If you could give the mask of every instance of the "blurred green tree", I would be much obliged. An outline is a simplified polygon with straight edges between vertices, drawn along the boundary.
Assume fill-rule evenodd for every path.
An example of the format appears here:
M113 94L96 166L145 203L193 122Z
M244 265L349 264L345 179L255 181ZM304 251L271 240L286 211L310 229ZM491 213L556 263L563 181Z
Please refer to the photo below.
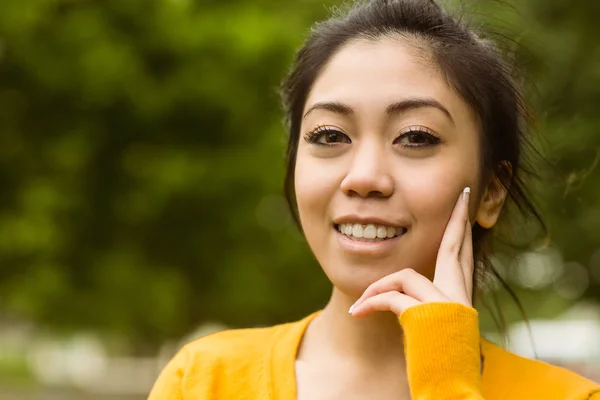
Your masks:
M198 1L186 0L2 0L0 8L0 310L64 330L87 328L119 333L137 343L138 352L154 348L162 339L182 336L201 320L218 320L234 326L275 323L299 317L323 305L330 287L289 218L281 193L285 134L276 90L311 23L327 15L325 5L340 3L332 0L284 2L273 0ZM554 242L567 260L579 263L587 280L586 295L600 299L600 172L595 168L600 146L600 50L597 45L600 29L593 16L600 15L598 2L526 0L505 20L522 34L517 40L533 51L526 66L540 90L535 105L542 115L540 131L547 135L550 157L559 167L563 181L553 180L542 186L544 203L551 221Z

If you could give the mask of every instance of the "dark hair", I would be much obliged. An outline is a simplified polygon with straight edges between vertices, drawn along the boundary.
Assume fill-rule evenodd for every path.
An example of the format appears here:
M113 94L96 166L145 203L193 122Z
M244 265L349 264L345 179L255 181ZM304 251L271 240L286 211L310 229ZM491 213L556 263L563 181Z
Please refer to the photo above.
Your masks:
M433 0L372 0L357 3L344 12L338 10L331 18L314 26L309 37L297 54L293 67L282 87L282 94L289 134L287 153L287 171L285 179L285 195L295 220L299 224L294 185L294 174L303 108L312 86L325 65L340 48L352 40L361 38L375 40L394 35L400 35L423 50L424 54L438 66L448 83L473 109L478 118L482 152L480 161L482 182L494 178L498 179L507 191L509 200L523 213L533 215L546 232L545 225L527 193L524 178L532 171L525 167L523 157L527 150L533 150L526 131L529 119L516 70L501 53L497 46L467 26L463 19L452 17ZM492 231L475 224L473 231L473 245L477 271L474 285L488 273L495 275L514 298L514 294L494 268L490 259Z

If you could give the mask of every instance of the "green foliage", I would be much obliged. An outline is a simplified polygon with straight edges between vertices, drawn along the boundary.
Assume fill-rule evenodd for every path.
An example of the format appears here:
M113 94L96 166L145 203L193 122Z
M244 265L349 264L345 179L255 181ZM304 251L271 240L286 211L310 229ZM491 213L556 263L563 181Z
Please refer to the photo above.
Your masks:
M60 329L88 328L120 333L150 346L168 337L180 337L202 320L215 319L235 326L275 323L300 317L323 305L330 287L290 220L281 193L285 134L276 90L311 23L327 15L323 1L284 2L273 0L252 1L132 0L2 0L0 7L0 311L20 315ZM565 0L527 0L511 18L534 57L527 66L542 95L535 100L543 121L540 130L548 136L550 158L556 161L564 181L553 180L543 186L543 197L553 228L553 239L566 258L588 267L600 237L600 171L592 167L600 145L596 130L600 125L600 53L595 45L600 29L593 16L600 14L597 2L584 2L589 8L578 9ZM591 280L587 295L598 297L599 282Z

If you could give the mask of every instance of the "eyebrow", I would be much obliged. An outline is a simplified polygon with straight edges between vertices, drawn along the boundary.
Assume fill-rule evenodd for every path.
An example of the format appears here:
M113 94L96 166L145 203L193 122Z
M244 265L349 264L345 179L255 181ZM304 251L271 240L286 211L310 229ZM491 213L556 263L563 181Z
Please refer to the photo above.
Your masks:
M454 119L448 110L442 104L435 100L430 98L408 98L391 104L387 106L385 111L387 115L393 115L415 109L424 108L435 108L443 112L454 125ZM311 106L304 115L303 119L307 117L312 111L319 110L324 110L346 116L354 114L354 110L350 106L337 102L318 102Z

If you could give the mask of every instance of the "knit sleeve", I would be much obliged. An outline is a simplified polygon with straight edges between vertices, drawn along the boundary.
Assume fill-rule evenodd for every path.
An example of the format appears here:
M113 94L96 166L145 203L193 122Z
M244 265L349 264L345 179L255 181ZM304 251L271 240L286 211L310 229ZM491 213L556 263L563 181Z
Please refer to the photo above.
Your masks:
M404 333L404 345L406 354L408 379L412 398L416 400L453 400L457 399L468 400L482 400L480 340L478 322L478 314L476 310L457 303L427 303L410 308L401 315L400 320Z
M165 367L160 374L154 385L148 398L148 400L162 400L166 399L173 400L183 400L183 379L187 364L187 358L188 358L186 349L185 347L177 353Z

